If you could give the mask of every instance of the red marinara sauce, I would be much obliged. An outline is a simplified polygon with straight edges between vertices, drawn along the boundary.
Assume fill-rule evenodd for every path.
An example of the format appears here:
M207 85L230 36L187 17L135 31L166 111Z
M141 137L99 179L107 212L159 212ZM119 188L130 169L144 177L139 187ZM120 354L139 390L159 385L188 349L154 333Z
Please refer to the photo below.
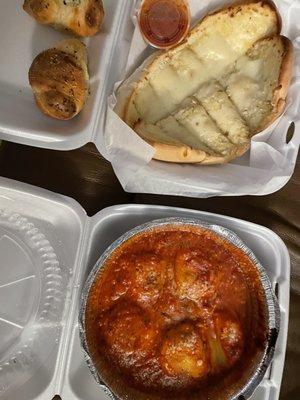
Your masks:
M186 391L187 398L208 399L219 399L217 390L224 392L224 382L233 386L244 379L243 374L252 370L252 361L261 356L265 342L267 329L263 288L257 268L245 253L212 231L191 225L166 225L137 234L118 247L105 263L90 290L86 311L86 335L92 357L100 376L104 378L119 397L123 399L124 389L129 398L139 398L136 393L159 394L159 399L168 399ZM117 387L112 386L117 382Z
M188 32L190 24L190 13L188 4L186 0L143 0L139 14L139 24L142 35L147 42L154 47L162 49L166 49L174 46L179 43L184 39Z

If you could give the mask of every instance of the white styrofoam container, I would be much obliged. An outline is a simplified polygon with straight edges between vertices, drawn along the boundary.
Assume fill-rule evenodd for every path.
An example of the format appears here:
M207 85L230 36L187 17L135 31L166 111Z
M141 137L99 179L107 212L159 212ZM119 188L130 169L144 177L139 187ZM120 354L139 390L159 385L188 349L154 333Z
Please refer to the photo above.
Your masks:
M33 146L61 150L68 150L77 148L89 142L94 142L99 150L104 148L103 137L107 100L113 89L114 83L123 78L134 29L132 14L135 4L134 0L103 0L106 14L102 28L96 36L83 40L87 45L89 56L89 66L91 89L91 94L82 112L76 117L69 121L57 121L42 114L35 104L28 80L28 70L35 56L44 50L53 46L57 41L70 36L47 26L40 25L22 10L23 0L1 0L0 25L0 138L6 140ZM296 2L291 15L285 16L293 25L300 12L300 3L296 0L276 0L289 3ZM296 39L297 33L291 29L288 33L291 40ZM297 71L296 76L300 74L300 67L297 59Z
M107 101L113 90L115 82L123 79L128 72L126 68L128 56L134 33L132 17L136 0L103 0L106 13L104 24L99 34L84 41L88 46L91 94L82 112L71 121L57 121L42 114L35 104L31 89L28 83L28 70L35 56L41 51L52 46L66 35L39 24L22 10L22 0L2 0L0 19L0 139L11 141L34 146L60 150L67 150L77 148L89 142L94 142L101 154L108 159L111 159L105 140ZM300 2L296 0L274 0L277 5L287 5L287 12L282 15L283 23L283 31L293 42L297 50L294 76L296 80L294 91L298 90L300 75L300 38L297 22L300 17ZM164 179L153 177L153 170L148 165L135 175L135 184L125 185L126 190L161 193L161 181L165 187ZM294 136L287 147L285 140L285 133L291 121L282 119L284 127L281 140L282 154L293 164L297 154L299 145L298 131L300 126L300 119L293 116L295 127ZM278 179L276 175L266 193L271 193L281 188L290 178L292 170L283 172L287 179ZM174 182L169 182L168 193L192 195L187 189L178 188ZM201 196L220 195L220 191L205 187L201 189ZM255 188L255 176L251 188L247 193L262 194L263 190ZM160 163L152 160L151 165L156 168L156 174L159 174ZM299 103L291 106L293 115L298 114ZM123 174L115 168L121 182ZM149 52L142 53L143 60ZM257 173L254 168L253 174ZM147 185L144 184L146 178Z
M88 217L85 212L76 201L54 193L0 177L0 208L33 222L40 232L49 240L57 257L61 270L68 278L64 308L61 320L57 323L59 330L55 347L48 358L44 359L42 364L36 366L36 370L31 378L24 384L0 396L1 400L51 400L54 395L60 395L63 400L103 400L108 398L94 380L84 360L83 352L80 347L78 328L78 310L81 288L90 271L103 251L117 238L134 227L151 220L167 217L189 217L226 227L234 231L255 254L267 271L278 296L281 314L281 327L276 348L274 359L265 377L253 395L252 400L278 400L285 356L288 322L290 275L290 262L287 248L279 237L269 229L255 224L226 216L184 209L161 206L135 205L125 205L115 206L104 209L92 217ZM8 252L0 258L0 295L4 276L1 276L1 264L7 260ZM0 343L0 367L2 360L2 348L5 343ZM0 321L5 304L0 304Z
M69 121L57 121L42 114L35 104L32 92L28 82L28 71L35 56L45 49L52 47L60 40L70 36L57 31L50 27L40 25L22 9L23 0L2 0L0 16L0 132L0 138L11 141L34 146L62 150L67 150L77 148L91 141L96 141L96 135L101 134L105 112L104 108L106 103L108 76L110 72L111 53L114 48L118 34L120 19L123 15L122 10L127 1L120 0L104 0L104 7L106 13L104 23L99 34L83 41L87 44L89 56L90 88L90 96L82 112L76 117Z

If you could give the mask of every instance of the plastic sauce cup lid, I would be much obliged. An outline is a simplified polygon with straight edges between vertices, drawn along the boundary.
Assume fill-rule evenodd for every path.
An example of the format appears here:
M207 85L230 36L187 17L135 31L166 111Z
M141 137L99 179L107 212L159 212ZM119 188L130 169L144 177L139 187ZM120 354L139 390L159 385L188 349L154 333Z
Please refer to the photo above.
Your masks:
M190 12L188 2L185 0L143 0L138 16L140 30L145 40L152 46L156 48L165 49L175 46L183 40L187 35L190 25Z

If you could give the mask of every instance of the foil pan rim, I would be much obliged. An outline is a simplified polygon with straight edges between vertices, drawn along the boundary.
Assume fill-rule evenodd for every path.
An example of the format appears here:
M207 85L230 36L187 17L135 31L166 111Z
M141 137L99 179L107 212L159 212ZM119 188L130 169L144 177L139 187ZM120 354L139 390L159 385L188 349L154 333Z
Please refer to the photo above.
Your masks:
M229 229L214 223L209 223L196 218L191 218L169 217L150 221L133 228L126 232L117 239L104 251L95 264L90 273L84 285L80 298L80 307L78 320L79 324L79 334L85 360L94 378L100 386L111 399L116 400L121 400L111 390L100 377L94 365L89 352L87 340L85 333L85 311L89 292L95 279L107 260L117 248L132 237L146 231L165 225L190 225L210 230L231 243L235 246L243 250L255 265L260 275L260 280L264 290L265 296L265 300L268 312L268 338L262 358L259 363L255 372L249 378L248 382L229 400L248 399L262 380L272 360L280 327L280 311L277 299L273 291L271 282L265 269L252 250L249 249L236 233Z

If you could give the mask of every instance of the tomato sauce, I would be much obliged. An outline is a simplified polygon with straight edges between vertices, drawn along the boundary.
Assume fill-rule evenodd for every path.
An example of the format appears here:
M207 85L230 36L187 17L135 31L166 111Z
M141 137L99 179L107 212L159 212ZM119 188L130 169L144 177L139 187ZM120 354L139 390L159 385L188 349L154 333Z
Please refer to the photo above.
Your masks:
M139 24L143 37L153 46L157 48L169 48L181 42L188 33L190 21L189 7L186 1L180 0L144 0L141 7L139 15Z
M160 393L166 398L174 392L200 390L205 396L213 389L215 380L231 375L231 379L237 379L232 372L235 367L239 374L261 350L265 342L266 323L263 292L257 269L245 253L210 231L190 225L173 226L169 225L138 234L121 245L107 261L91 289L87 305L87 339L92 342L98 357L105 358L111 371L116 370L125 380L127 385L142 391Z

